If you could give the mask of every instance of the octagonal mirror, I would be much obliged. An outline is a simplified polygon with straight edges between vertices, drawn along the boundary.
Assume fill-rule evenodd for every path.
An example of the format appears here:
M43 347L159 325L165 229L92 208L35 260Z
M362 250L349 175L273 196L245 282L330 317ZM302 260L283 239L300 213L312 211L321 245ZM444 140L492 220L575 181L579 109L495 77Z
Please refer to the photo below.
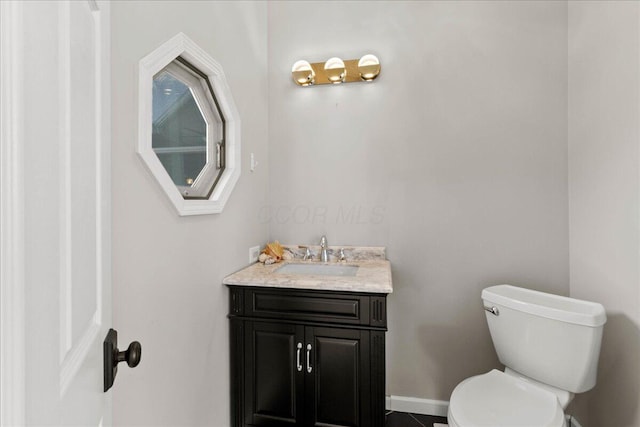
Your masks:
M239 119L221 67L200 48L183 34L178 35L140 61L140 110L138 152L151 172L174 204L180 215L216 213L221 211L240 173L240 157Z
M216 103L215 96L209 89L205 76L200 75L197 70L181 58L178 58L153 77L153 89L152 148L166 171L185 199L208 198L224 168L223 162L224 134L224 121Z

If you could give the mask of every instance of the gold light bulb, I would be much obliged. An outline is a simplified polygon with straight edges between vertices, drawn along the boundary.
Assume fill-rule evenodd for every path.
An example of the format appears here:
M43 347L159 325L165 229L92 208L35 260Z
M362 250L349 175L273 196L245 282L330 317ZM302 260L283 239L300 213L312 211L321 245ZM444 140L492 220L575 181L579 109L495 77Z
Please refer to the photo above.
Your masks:
M315 73L312 68L308 61L303 60L299 60L293 64L292 69L292 77L295 83L301 86L308 86L314 83Z
M371 81L375 79L379 74L381 69L378 58L375 55L369 54L362 56L358 62L358 69L361 79L365 81Z
M346 71L344 62L340 58L334 57L326 61L324 68L326 76L329 81L334 84L339 84L343 82L346 75Z

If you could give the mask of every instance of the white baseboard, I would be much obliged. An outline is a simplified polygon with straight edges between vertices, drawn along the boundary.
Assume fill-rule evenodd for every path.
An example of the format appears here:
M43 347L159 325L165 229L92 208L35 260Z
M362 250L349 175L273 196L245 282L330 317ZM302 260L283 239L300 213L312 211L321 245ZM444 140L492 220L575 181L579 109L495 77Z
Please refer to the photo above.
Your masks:
M406 412L410 413L445 417L447 416L449 401L444 401L418 398L401 396L395 396L391 395L386 397L386 409L391 411Z

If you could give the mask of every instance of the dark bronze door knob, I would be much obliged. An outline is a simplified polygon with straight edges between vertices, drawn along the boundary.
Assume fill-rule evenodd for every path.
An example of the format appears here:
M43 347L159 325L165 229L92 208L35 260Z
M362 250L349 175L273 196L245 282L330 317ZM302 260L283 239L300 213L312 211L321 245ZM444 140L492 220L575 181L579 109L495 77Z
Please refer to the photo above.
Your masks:
M137 341L133 341L125 351L120 351L117 347L117 331L110 329L103 343L104 359L104 391L106 392L113 385L117 372L117 367L120 362L126 361L127 365L132 368L136 367L141 362L141 344Z
M115 359L115 364L125 361L130 368L136 367L139 363L141 359L141 344L137 341L131 342L126 351L121 352L116 349L118 352Z

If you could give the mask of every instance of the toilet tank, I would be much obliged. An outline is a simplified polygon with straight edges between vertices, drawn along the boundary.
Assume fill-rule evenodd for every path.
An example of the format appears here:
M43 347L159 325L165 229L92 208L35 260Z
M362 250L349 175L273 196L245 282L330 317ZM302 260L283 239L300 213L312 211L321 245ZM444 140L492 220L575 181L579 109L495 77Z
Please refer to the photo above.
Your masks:
M581 393L593 388L596 382L597 366L601 344L603 326L606 321L605 310L601 304L554 295L509 285L498 285L483 289L482 296L487 320L492 339L499 359L505 366L521 374L543 383L575 393Z

